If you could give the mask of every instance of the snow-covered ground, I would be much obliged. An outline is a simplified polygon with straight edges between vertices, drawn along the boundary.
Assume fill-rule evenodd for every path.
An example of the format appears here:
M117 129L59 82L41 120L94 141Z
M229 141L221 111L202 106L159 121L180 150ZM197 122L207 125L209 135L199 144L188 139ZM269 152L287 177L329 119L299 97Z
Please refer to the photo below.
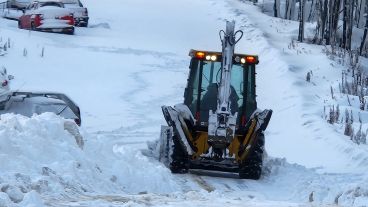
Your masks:
M358 146L339 133L321 117L324 101L330 94L329 87L330 81L323 77L339 77L340 72L322 51L322 47L296 43L290 46L297 31L297 23L273 18L261 13L257 6L235 0L180 0L175 1L115 0L91 0L85 2L91 18L90 28L77 28L75 36L19 30L15 21L0 19L0 29L1 45L10 38L11 46L6 55L0 58L0 67L5 66L16 78L12 84L13 90L59 91L67 94L81 107L83 127L80 129L85 141L83 149L79 148L73 136L65 132L62 119L50 113L30 118L3 114L0 121L0 206L220 206L368 206L368 150L366 146ZM257 69L258 101L260 108L271 108L275 111L266 134L266 148L268 156L261 181L241 180L229 174L195 172L185 175L174 175L153 157L147 156L147 142L158 138L161 124L165 123L161 113L160 105L171 105L181 102L188 72L188 50L193 49L220 50L220 41L217 34L225 26L224 19L236 19L238 27L246 33L238 46L236 52L258 54L261 61ZM305 82L305 75L309 70L313 71L312 83Z

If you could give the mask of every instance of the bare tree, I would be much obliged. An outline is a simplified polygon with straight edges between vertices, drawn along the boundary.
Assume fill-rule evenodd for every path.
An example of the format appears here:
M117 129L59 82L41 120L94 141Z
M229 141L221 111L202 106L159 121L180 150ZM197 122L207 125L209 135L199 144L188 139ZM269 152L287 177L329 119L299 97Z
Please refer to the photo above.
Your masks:
M280 0L275 0L274 3L274 16L276 17L280 17Z
M311 3L310 10L308 18L308 20L306 21L311 22L314 18L314 13L316 9L315 8L315 0L312 0Z
M327 0L317 0L316 5L316 9L318 18L317 23L316 31L315 35L314 40L313 42L317 44L322 44L325 36L325 31L327 16Z
M366 48L368 45L368 33L367 35L368 31L368 0L366 0L365 11L366 22L365 26L364 33L360 48L360 55L364 55L363 54L364 51L367 55L368 50L367 52Z
M348 13L348 6L349 0L344 0L343 7L344 7L343 12L343 35L342 40L341 47L345 49L346 47L346 43L347 39L346 34L347 36L347 29Z
M329 40L328 43L334 48L337 44L339 38L338 34L338 25L340 13L341 4L341 0L336 0L334 1L330 1L330 11L329 32L328 36Z
M361 23L363 20L364 13L365 13L364 9L365 5L364 7L364 1L366 0L357 0L356 10L355 17L356 21L356 25L359 29L361 27Z
M305 15L305 4L306 0L300 0L299 11L299 30L298 41L303 42L304 38L304 31Z
M295 18L295 11L296 5L295 7L296 1L297 0L286 0L285 15L285 19L292 20L296 19Z
M349 1L349 17L347 34L347 38L346 49L350 51L351 51L352 47L352 39L353 33L354 17L354 1Z
M354 1L348 0L344 0L343 21L343 38L342 42L341 47L347 50L351 51L352 34L353 30L354 12Z
M292 0L286 0L285 5L285 14L284 18L286 19L290 19L290 15L291 5L290 7L291 2L290 1Z

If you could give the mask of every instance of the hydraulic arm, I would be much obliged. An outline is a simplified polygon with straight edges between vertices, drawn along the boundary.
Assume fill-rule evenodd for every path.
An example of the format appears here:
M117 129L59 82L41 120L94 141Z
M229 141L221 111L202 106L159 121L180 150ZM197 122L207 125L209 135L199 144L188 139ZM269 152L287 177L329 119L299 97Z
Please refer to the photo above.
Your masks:
M209 112L208 131L208 141L214 144L214 146L218 145L219 148L224 148L224 146L232 141L234 137L235 133L236 122L238 114L239 113L231 111L230 107L231 103L229 99L231 91L231 71L233 62L234 48L236 43L242 38L243 32L239 30L240 31L235 32L235 21L231 22L227 21L226 26L226 31L220 30L220 36L222 43L222 56L223 54L221 73L221 79L219 84L218 82L218 88L217 109L214 113L211 109ZM240 37L236 40L236 34L240 33Z

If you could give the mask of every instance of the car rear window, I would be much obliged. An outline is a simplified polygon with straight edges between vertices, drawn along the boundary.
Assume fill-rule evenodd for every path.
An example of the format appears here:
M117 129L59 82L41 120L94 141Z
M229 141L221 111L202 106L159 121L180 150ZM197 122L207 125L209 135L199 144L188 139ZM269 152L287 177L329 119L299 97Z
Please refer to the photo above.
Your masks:
M63 4L55 2L44 2L40 4L40 7L50 6L57 7L61 7L62 9L63 5Z
M79 1L77 0L63 0L61 1L65 4L79 4Z

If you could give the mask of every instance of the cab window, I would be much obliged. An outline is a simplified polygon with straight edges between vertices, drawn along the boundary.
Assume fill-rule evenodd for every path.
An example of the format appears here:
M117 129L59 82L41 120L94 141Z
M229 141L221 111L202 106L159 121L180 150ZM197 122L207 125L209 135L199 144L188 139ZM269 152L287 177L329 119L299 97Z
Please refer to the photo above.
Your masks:
M209 110L216 111L217 109L218 85L221 79L221 62L207 61L192 59L191 67L191 71L185 97L186 100L185 103L190 109L195 116L200 119L200 122L208 122ZM230 104L230 109L232 113L238 112L238 118L243 110L244 96L243 98L244 90L244 74L245 70L243 66L238 64L234 64L232 70L231 81Z

